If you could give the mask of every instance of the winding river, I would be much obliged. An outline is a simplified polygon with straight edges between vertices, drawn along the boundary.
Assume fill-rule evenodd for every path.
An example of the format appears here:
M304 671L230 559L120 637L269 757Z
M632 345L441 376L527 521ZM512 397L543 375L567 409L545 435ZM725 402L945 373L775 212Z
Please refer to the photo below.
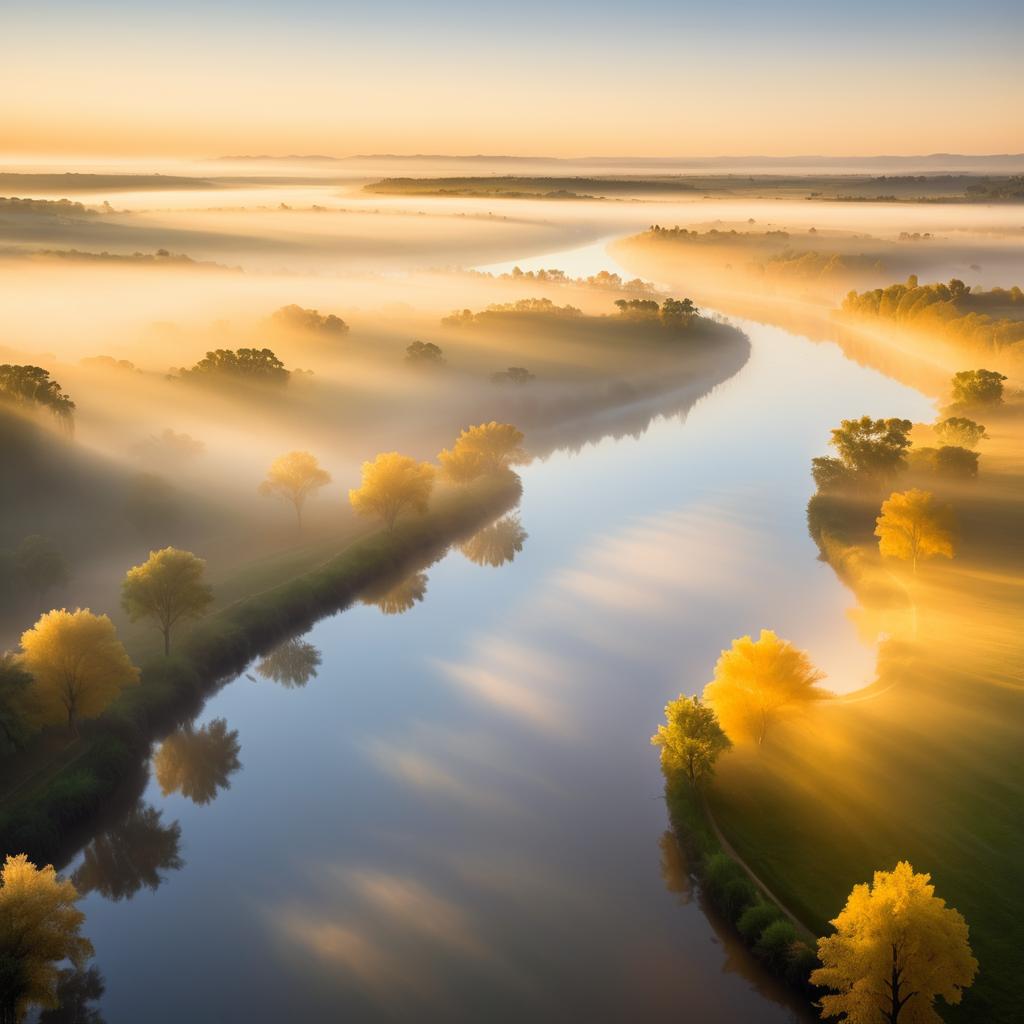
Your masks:
M803 511L812 488L807 466L841 415L932 417L924 397L846 359L835 345L814 343L760 323L740 322L754 345L747 366L680 417L656 419L640 437L610 438L526 466L520 520L529 537L510 562L479 565L455 548L410 588L404 614L363 603L320 622L303 638L321 659L308 682L257 665L218 692L147 784L139 805L68 866L90 884L83 908L106 988L99 1007L109 1024L197 1021L639 1021L665 1014L703 1024L800 1021L799 1012L703 909L667 828L657 754L647 743L669 698L704 686L720 650L738 635L771 627L810 651L836 691L851 691L871 678L875 651L861 645L845 612L851 601L807 536ZM558 266L576 274L614 266L600 245L520 264Z

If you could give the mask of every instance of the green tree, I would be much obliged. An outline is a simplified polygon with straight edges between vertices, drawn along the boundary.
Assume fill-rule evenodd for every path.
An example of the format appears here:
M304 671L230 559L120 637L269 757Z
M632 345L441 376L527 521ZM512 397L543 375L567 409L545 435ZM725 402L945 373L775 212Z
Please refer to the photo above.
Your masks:
M417 340L412 342L406 349L404 360L407 365L415 367L438 367L446 364L442 349L434 343L430 342L425 343Z
M341 336L349 332L349 326L342 319L333 314L321 315L318 310L302 308L294 303L280 308L271 315L271 323L277 329L288 332L318 334L328 336Z
M890 1024L942 1024L933 1004L938 997L953 1006L961 1001L963 990L971 986L979 966L970 949L968 927L961 915L936 896L929 875L916 873L908 862L899 862L891 872L876 871L872 883L855 885L842 912L831 922L836 932L818 940L818 955L823 966L811 973L811 983L838 993L825 995L820 1000L822 1018L840 1017L851 1024L881 1021Z
M164 639L164 653L169 654L171 633L176 624L183 619L200 617L213 601L212 589L203 582L206 562L190 552L168 547L158 551L152 551L147 561L128 570L122 584L121 604L133 622L145 618L154 620L160 629Z
M976 448L980 441L988 437L985 427L968 418L954 416L945 418L935 424L934 431L941 444L966 448L972 450Z
M957 372L953 377L951 383L954 406L966 408L978 406L992 406L1001 404L1003 399L1003 382L1008 378L999 372L983 369Z
M422 515L426 513L435 478L435 467L395 452L380 453L373 462L364 462L362 468L362 482L360 487L349 491L350 504L358 515L380 517L389 531L393 530L398 517L408 511L415 511Z
M651 739L652 744L661 748L661 767L666 776L682 772L693 785L713 775L716 759L732 745L720 725L713 709L698 698L681 695L678 699L668 702L665 707L666 724L660 726Z
M77 907L79 896L72 882L58 878L52 865L39 869L22 854L7 857L0 873L0 1024L18 1024L31 1007L51 1008L56 1006L60 964L68 961L81 970L93 953L93 946L79 933L86 916Z
M0 655L0 728L9 751L21 749L32 730L30 704L32 677L15 655L5 652Z
M299 528L302 526L302 512L307 498L332 480L330 474L319 466L317 459L310 452L300 451L292 451L276 459L269 468L266 479L259 485L259 493L264 496L277 496L289 501L294 507Z
M835 449L843 466L852 473L860 477L876 480L890 479L905 467L905 452L912 445L909 436L913 423L905 418L875 419L865 416L858 419L842 420L839 428L832 430L830 443Z
M70 729L77 734L78 721L98 716L125 687L139 684L139 672L118 639L114 625L106 615L96 616L86 608L73 611L55 610L46 613L21 637L22 665L33 677L32 695L33 710L43 724L65 721Z
M241 348L237 350L218 349L209 352L190 369L181 371L182 379L210 382L216 381L283 386L288 383L291 374L271 349Z
M21 406L46 408L68 429L72 427L75 404L56 381L50 378L49 371L35 365L22 365L2 364L0 368L0 397Z

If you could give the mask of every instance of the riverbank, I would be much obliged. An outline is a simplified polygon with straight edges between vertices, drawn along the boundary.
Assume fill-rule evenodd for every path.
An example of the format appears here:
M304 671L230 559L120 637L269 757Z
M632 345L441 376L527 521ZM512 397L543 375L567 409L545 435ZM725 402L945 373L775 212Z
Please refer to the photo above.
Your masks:
M723 839L710 810L704 792L681 777L666 780L665 799L671 826L678 842L686 853L691 872L698 880L706 897L725 922L762 963L792 991L810 1003L816 990L808 983L809 974L817 965L814 935L783 906L779 904L750 868Z
M1020 891L1024 878L1017 852L1024 843L1024 787L1018 765L1024 737L1024 682L1020 670L1024 653L1019 626L1024 608L1024 543L1018 526L1024 521L1024 430L1019 419L1003 418L983 445L980 479L937 491L953 508L958 523L956 555L951 562L928 562L917 573L881 559L872 533L877 502L817 498L812 531L824 558L857 599L851 615L866 641L880 639L875 680L861 692L814 706L799 720L784 722L762 751L738 750L723 759L710 798L712 812L736 850L808 927L822 934L854 885L903 858L932 875L938 893L965 916L982 972L959 1006L943 1009L944 1020L1009 1024L1024 1014L1024 986L1014 968L1014 952L1024 940L1024 927L1006 893Z
M202 620L180 643L170 657L152 656L141 664L141 685L125 691L101 717L84 725L80 738L65 746L24 785L20 786L0 813L0 846L4 855L23 852L37 863L59 861L63 852L73 849L79 831L148 754L152 740L197 713L204 700L253 659L286 639L309 628L318 619L348 606L366 586L396 580L439 557L453 543L470 535L516 505L522 492L519 478L508 473L442 492L424 517L400 522L392 533L381 530L354 542L320 567L291 578L283 574L274 585L239 600Z

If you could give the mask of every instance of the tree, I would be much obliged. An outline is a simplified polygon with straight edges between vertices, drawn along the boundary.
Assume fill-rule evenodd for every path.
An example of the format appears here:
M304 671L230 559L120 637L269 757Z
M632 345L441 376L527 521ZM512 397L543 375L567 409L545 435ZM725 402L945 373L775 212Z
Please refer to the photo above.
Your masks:
M77 735L78 721L98 716L126 686L139 684L139 672L117 637L114 625L107 615L96 616L87 609L77 609L73 612L61 609L47 612L21 637L22 665L33 677L33 696L40 720L45 724L66 720L68 727Z
M163 634L165 655L169 653L172 628L182 619L200 617L213 601L212 589L203 581L206 562L190 552L168 547L158 551L151 551L146 562L128 570L122 584L121 604L133 622L143 618L154 619Z
M951 1005L960 1003L963 990L971 985L979 966L970 949L968 927L961 914L936 896L928 874L915 873L911 865L903 860L891 872L875 871L872 883L855 885L840 915L831 922L836 933L818 939L818 955L823 966L811 973L810 983L839 993L820 997L822 1018L841 1017L852 1024L882 1021L892 1024L941 1024L933 1005L938 996Z
M47 592L51 589L66 584L69 578L67 562L53 541L41 535L35 534L23 538L14 555L14 568L19 587L30 592L37 605L42 605Z
M58 966L66 960L81 970L93 953L93 946L79 933L86 916L76 907L79 896L72 882L58 878L52 865L39 869L22 854L7 857L0 873L0 1024L17 1024L32 1006L49 1008L57 1006Z
M882 480L890 478L905 467L905 451L912 445L908 436L912 426L912 421L894 418L876 420L866 416L858 419L841 421L840 427L832 430L830 444L835 448L844 467L852 473L868 478Z
M520 386L531 382L535 379L535 375L523 367L509 367L505 370L496 372L491 375L491 381L498 385L508 384Z
M237 730L229 731L224 718L219 718L196 730L189 724L166 738L154 757L154 766L157 780L165 797L179 791L200 806L210 803L221 789L230 789L229 776L242 767L239 758L240 749Z
M468 482L481 476L509 470L512 466L527 463L530 459L521 445L525 435L510 424L502 424L493 421L462 430L451 451L444 449L438 456L444 475L453 482Z
M259 485L259 493L264 496L278 496L292 503L295 509L299 528L301 528L303 507L308 497L331 481L331 475L319 466L317 460L311 453L303 451L292 451L276 459L269 468L266 479Z
M732 746L731 742L723 731L712 708L696 697L681 695L678 699L668 702L665 707L666 724L660 726L651 740L652 745L661 747L661 767L666 776L680 772L684 773L692 785L713 775L715 762L720 754Z
M435 467L395 452L380 453L373 462L364 462L362 468L362 482L360 487L349 491L350 503L357 514L365 516L377 516L383 521L389 531L393 530L398 517L407 511L415 511L422 515L427 510L435 479Z
M992 406L1001 404L1003 397L1003 382L1009 378L998 372L984 369L957 372L951 380L953 402L955 406L967 408L975 406Z
M954 416L943 419L935 424L934 431L940 442L944 445L957 446L974 450L980 441L988 437L985 427L968 418Z
M182 869L184 862L179 854L181 826L176 820L169 825L162 824L162 811L140 800L120 823L98 834L84 850L83 860L71 879L80 893L96 891L113 902L131 898L144 887L154 892L163 883L165 871Z
M404 360L407 365L415 367L438 367L444 365L446 361L441 348L434 343L430 342L425 343L417 340L412 342L406 349Z
M317 677L317 669L321 663L321 654L313 644L294 638L277 646L256 665L256 673L289 689L304 686L310 679Z
M471 561L478 565L497 567L513 560L516 554L521 551L528 536L517 515L509 515L485 528L460 545L461 552Z
M684 327L690 325L699 312L694 303L688 298L678 300L671 298L665 298L660 310L660 318L663 325L675 327Z
M271 349L240 348L236 351L224 349L210 351L190 369L181 371L182 379L206 382L221 381L282 386L288 383L291 374Z
M321 315L316 309L306 309L292 303L280 308L271 315L271 324L282 331L320 334L330 336L341 336L349 332L349 326L342 319L333 314Z
M881 505L881 513L876 520L875 536L879 538L880 555L910 561L915 575L919 561L936 556L952 558L954 553L952 509L945 505L940 505L933 494L919 489L914 489L904 492L895 492Z
M32 677L14 655L5 652L0 655L0 728L9 750L20 750L31 732L30 700Z
M824 677L811 663L806 653L776 635L773 631L762 629L759 639L755 642L749 635L734 640L729 650L723 651L716 665L714 679L704 689L704 700L709 704L730 737L751 736L759 745L763 743L772 720L778 711L787 706L823 698L827 694L814 685Z
M62 390L60 384L51 378L48 371L38 366L3 364L0 368L0 396L20 406L46 408L68 429L72 428L75 403Z

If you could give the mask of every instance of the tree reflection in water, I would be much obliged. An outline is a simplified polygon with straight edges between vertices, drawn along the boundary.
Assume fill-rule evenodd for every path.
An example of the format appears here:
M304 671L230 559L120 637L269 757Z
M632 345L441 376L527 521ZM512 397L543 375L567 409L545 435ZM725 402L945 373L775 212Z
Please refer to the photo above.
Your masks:
M407 577L399 583L386 589L369 588L360 599L363 604L378 607L384 615L397 615L408 611L425 598L428 579L425 572L417 572Z
M96 836L85 849L83 861L72 877L75 887L83 894L95 891L113 902L129 899L144 887L154 891L163 883L165 872L182 868L184 863L179 854L181 829L177 820L166 826L162 822L162 812L140 800L120 823Z
M512 561L517 553L521 552L528 535L523 528L517 515L509 515L480 531L471 538L460 545L460 551L471 561L478 565L497 567Z
M318 650L313 644L294 638L277 646L256 665L256 672L261 676L287 688L304 687L311 678L315 678L322 659Z
M683 852L674 834L670 831L665 831L659 839L661 875L667 890L678 895L680 904L689 904L693 897L693 885Z
M154 757L154 764L157 780L165 797L177 791L199 805L210 803L221 789L230 788L229 776L241 767L238 755L240 751L237 731L228 731L226 721L219 718L198 729L190 725L183 727L164 741Z
M105 1020L96 1006L106 990L103 976L96 967L85 969L62 969L59 973L56 993L58 1004L57 1008L42 1010L37 1019L37 1024L105 1024Z

